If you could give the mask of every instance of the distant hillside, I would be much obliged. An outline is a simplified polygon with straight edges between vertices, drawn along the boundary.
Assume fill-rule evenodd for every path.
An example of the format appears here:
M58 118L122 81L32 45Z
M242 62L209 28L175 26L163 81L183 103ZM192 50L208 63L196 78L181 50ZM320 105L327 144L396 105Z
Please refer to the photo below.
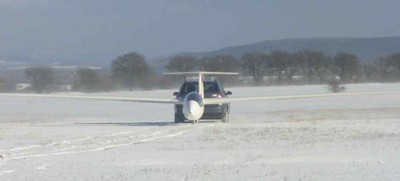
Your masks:
M74 56L76 57L68 56L72 58L66 58L62 56L58 57L35 56L23 55L8 55L0 54L0 71L7 69L23 69L29 66L42 66L42 65L46 66L71 67L75 66L80 67L102 67L109 68L111 60L103 60L99 58L99 61L88 61L80 60L78 55Z
M184 53L184 54L196 56L200 57L205 56L213 56L219 54L231 54L236 57L240 57L247 52L270 52L275 50L279 50L293 52L301 50L312 50L321 51L329 55L333 55L338 52L346 52L355 54L363 61L370 61L377 57L386 55L400 51L400 37L384 37L382 38L315 38L293 39L276 40L268 41L264 41L257 43L245 45L228 47L213 51L207 52L196 52Z
M396 52L400 52L400 37L383 37L381 38L314 38L292 39L276 40L264 41L257 43L245 45L228 47L213 51L205 52L191 52L181 53L177 55L192 55L197 57L210 56L221 54L231 54L238 58L239 58L244 54L250 52L269 52L277 50L292 52L303 50L312 50L321 51L329 55L333 55L338 52L346 52L355 54L363 61L369 61L375 59L376 57L388 55ZM60 56L55 56L43 57L24 55L4 55L0 54L0 70L12 67L21 67L33 65L46 65L69 66L84 66L109 67L112 60L116 58L104 52L97 52L99 53L87 54L84 53ZM164 67L168 61L176 55L172 55L149 59L148 60L151 65L156 68L157 72L163 72L165 68Z

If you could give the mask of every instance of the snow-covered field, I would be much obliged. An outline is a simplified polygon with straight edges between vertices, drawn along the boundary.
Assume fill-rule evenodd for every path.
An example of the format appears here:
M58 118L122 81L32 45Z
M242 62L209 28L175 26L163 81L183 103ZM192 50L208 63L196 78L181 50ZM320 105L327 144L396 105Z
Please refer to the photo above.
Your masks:
M236 103L232 105L231 122L226 124L216 121L203 121L196 125L189 123L173 124L173 105L165 105L106 101L72 100L45 98L30 98L0 97L0 180L164 180L335 180L400 180L400 94L389 94L387 95L363 95L347 97L332 97ZM325 86L288 86L278 87L226 88L235 94L231 97L286 95L296 95L328 92ZM347 92L370 91L387 91L400 90L400 84L361 84L347 86ZM170 98L174 90L109 93L98 95L117 96L154 97Z

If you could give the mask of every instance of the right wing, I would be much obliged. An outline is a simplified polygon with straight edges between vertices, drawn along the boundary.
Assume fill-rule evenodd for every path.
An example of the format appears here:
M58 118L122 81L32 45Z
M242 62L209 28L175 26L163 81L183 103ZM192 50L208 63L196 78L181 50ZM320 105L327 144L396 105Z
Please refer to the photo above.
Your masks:
M400 91L385 91L383 92L361 92L341 93L335 93L319 94L299 95L278 96L255 97L232 98L208 98L204 99L204 104L207 105L213 104L228 103L238 102L251 101L275 100L298 99L312 98L327 97L333 97L346 96L367 95L391 94L400 94Z
M72 95L52 94L47 95L45 94L13 94L1 93L0 96L15 97L26 97L47 98L51 98L72 99L78 99L95 100L99 100L120 101L134 102L151 103L172 104L182 104L182 101L180 101L176 99L170 99L150 98L146 98L126 97L116 97L100 96Z

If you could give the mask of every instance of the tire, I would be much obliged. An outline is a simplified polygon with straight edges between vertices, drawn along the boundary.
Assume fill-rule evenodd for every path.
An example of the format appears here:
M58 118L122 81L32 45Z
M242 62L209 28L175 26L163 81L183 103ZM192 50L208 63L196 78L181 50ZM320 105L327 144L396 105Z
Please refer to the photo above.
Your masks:
M186 120L182 117L184 116L176 115L175 113L174 118L174 122L177 123L182 123Z
M223 123L226 123L230 121L230 114L229 105L228 108L225 110L224 117L221 119Z
M230 121L230 104L227 104L225 111L224 117L221 119L223 123L226 123Z
M230 121L230 104L226 104L226 107L224 113L224 117L221 119L223 123L226 123Z
M223 123L225 123L229 122L230 117L229 112L226 112L223 118L221 119Z

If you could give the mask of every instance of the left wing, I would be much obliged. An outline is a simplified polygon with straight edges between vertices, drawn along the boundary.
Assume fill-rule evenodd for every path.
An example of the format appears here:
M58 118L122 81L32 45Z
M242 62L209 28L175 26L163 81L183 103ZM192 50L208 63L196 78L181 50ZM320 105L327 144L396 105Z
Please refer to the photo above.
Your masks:
M275 100L296 99L314 98L325 97L331 97L348 96L369 95L391 94L400 94L400 91L385 91L381 92L361 92L341 93L335 93L319 94L299 95L279 96L256 97L233 98L205 98L204 100L204 104L207 105L213 104L228 103L236 102L251 101L271 100Z
M69 95L52 94L48 95L38 94L13 94L1 93L0 96L24 97L28 97L47 98L51 98L72 99L76 99L97 100L101 100L118 101L137 102L148 103L152 103L173 104L182 104L182 101L180 101L176 99L170 99L150 98L145 98L125 97L115 97L99 96Z

